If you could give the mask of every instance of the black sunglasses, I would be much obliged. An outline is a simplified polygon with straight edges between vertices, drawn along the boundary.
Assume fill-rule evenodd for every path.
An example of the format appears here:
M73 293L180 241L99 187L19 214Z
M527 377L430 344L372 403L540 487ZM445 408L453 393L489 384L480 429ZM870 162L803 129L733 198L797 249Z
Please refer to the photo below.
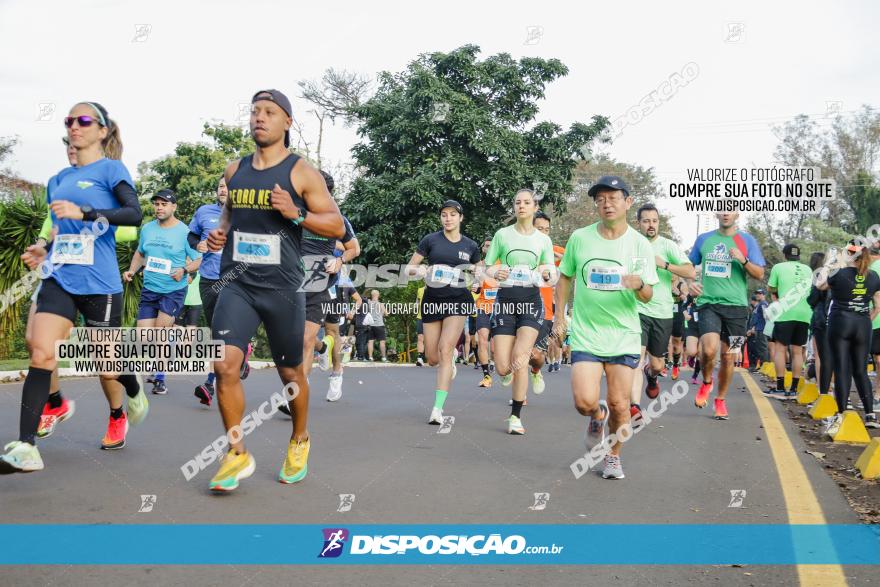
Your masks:
M99 119L88 115L81 115L83 116L73 117L69 116L64 118L64 123L67 128L72 128L74 121L78 122L80 127L88 127L95 123L101 124Z

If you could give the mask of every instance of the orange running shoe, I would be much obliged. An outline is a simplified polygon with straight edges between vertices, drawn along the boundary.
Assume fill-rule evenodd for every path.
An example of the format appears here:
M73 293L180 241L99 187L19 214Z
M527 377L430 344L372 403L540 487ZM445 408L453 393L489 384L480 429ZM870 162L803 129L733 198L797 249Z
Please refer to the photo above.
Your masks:
M73 416L75 409L75 401L64 398L61 405L57 408L50 408L48 401L45 405L41 417L36 437L43 438L50 436L54 431L57 424L66 420Z
M700 387L696 395L694 400L696 407L702 409L707 405L709 397L713 387L713 382L703 382Z
M672 369L672 372L671 376L672 380L677 380L679 377L680 371L679 366L675 365L674 365Z
M105 450L111 450L122 449L125 445L125 440L129 427L127 416L123 413L122 417L118 419L109 418L109 420L107 432L102 440L101 448Z
M715 419L720 420L728 420L728 413L725 400L717 397L714 401L714 411Z

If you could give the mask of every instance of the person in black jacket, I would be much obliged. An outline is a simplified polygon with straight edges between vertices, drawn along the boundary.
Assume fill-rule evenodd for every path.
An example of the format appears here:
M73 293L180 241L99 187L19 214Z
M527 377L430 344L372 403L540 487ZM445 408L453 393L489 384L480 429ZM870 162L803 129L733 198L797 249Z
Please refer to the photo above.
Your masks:
M825 394L830 393L830 385L833 373L830 347L827 336L827 322L829 294L828 290L819 290L814 282L807 300L813 310L813 314L810 326L812 333L812 340L816 359L815 361L816 377L820 393ZM825 253L818 252L812 254L810 260L810 268L814 272L825 264Z

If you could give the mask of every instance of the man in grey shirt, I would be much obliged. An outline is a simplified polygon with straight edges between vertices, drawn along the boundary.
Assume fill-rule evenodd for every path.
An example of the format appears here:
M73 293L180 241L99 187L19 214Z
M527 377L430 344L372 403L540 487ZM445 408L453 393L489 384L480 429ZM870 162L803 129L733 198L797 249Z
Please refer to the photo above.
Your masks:
M375 289L371 291L371 299L367 302L369 305L369 314L365 321L365 325L369 321L369 335L367 347L367 356L368 360L373 360L373 342L378 340L380 349L382 362L387 362L386 339L386 331L384 323L384 318L388 313L383 303L379 301L380 292Z

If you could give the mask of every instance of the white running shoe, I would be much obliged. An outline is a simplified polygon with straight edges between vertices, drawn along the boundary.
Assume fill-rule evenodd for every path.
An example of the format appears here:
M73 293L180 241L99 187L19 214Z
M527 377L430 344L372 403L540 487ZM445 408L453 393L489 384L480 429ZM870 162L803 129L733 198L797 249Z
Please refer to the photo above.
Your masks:
M826 427L824 433L830 437L836 435L839 430L843 418L843 414L837 414L831 418Z
M625 476L622 469L620 456L608 454L605 458L605 465L601 476L605 479L623 479Z
M542 394L545 389L545 382L542 374L540 371L537 373L531 373L532 384L533 390L535 394Z
M428 423L434 425L442 425L443 421L443 416L442 409L434 407L429 418Z
M592 448L603 443L605 439L605 426L610 412L607 404L604 400L600 400L599 405L604 414L604 418L600 419L591 417L585 431L584 441L587 452L590 452Z
M525 429L520 418L516 416L512 415L508 418L508 434L517 435L525 435Z
M18 441L13 441L4 446L4 450L7 450L5 454L0 455L0 474L6 474L20 472L32 472L44 469L44 465L37 447L29 443Z
M342 380L343 378L342 373L335 373L330 375L329 380L329 387L326 400L332 402L338 401L342 396Z

